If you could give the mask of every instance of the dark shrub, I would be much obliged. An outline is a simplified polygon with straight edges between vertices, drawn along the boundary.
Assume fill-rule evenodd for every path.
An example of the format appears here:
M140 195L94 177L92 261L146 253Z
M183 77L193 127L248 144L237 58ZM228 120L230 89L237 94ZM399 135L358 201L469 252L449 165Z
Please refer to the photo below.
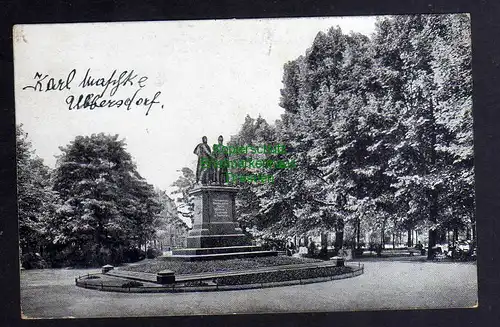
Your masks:
M327 247L323 246L319 252L317 256L319 258L324 260L328 260L329 258L329 253Z
M100 277L95 275L92 275L85 277L85 279L100 279Z
M370 242L368 248L369 251L376 251L377 244L373 242Z
M26 253L21 256L21 262L22 266L26 269L41 269L48 268L48 265L46 261L37 253Z
M317 251L316 245L312 240L309 244L308 249L308 254L311 256L315 256L315 255Z
M358 248L354 250L354 255L355 257L359 257L363 255L364 251L362 248Z
M286 242L285 240L275 239L265 238L267 239L262 239L262 246L263 250L275 250L282 251L286 249Z
M144 285L140 282L136 281L132 281L122 284L122 288L139 287L143 286Z
M145 253L144 251L138 248L128 248L123 251L123 256L124 262L136 262L144 259L146 254Z
M157 257L162 255L161 251L157 249L153 248L148 248L146 252L146 258L151 259L153 259Z

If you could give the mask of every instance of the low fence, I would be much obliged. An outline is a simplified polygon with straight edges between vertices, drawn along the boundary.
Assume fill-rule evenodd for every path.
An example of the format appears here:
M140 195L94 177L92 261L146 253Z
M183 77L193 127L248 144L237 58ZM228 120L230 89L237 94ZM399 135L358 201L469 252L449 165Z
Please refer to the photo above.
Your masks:
M103 276L99 273L78 276L75 280L76 286L89 289L93 289L103 291L107 291L133 293L150 293L173 292L189 292L212 291L265 288L283 286L299 285L350 278L358 276L364 273L364 264L358 263L349 263L345 266L351 268L351 271L337 275L292 279L294 280L274 281L268 282L264 281L245 284L222 285L217 281L226 277L202 277L185 281L176 281L175 283L166 285L142 286L136 287L129 285L125 287L114 285L110 285L102 281L97 280L101 278L93 278L90 276ZM124 285L128 283L124 279Z

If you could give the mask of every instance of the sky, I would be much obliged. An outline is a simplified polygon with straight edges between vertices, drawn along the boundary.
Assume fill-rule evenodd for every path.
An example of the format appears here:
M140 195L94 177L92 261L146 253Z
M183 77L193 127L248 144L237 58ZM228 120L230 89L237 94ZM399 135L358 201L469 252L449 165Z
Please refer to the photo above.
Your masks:
M16 123L22 125L36 153L50 167L55 167L60 146L65 146L77 136L98 133L117 134L124 139L141 175L151 184L168 191L173 190L170 186L177 178L182 167L195 169L197 157L192 152L205 134L209 144L217 143L217 137L222 134L226 141L239 130L247 113L255 119L259 114L271 124L284 112L279 106L284 64L305 53L319 31L327 31L330 27L338 26L346 33L352 31L369 35L374 31L375 17L327 17L321 18L246 19L187 21L15 25L14 30L14 55ZM103 100L123 101L137 94L129 108L116 102L111 106L68 110L73 95L75 105L79 95L102 94L97 103ZM133 70L130 80L122 79L122 84L112 93L112 83L106 90L103 84L91 86L85 83L85 75L90 68L89 75L96 81L102 77L105 84L115 70L115 79L125 71L124 78Z

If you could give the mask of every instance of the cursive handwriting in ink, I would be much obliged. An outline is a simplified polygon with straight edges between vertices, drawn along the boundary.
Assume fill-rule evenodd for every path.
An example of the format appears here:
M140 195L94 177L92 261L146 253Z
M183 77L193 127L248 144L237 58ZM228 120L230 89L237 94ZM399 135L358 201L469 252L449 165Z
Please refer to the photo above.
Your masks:
M84 77L78 86L82 88L96 86L103 87L101 94L103 97L111 84L113 86L110 90L109 96L114 96L120 86L124 87L128 85L133 87L134 81L138 75L134 74L134 70L128 71L122 71L117 79L115 76L118 70L114 70L111 74L107 79L103 77L97 78L92 77L90 73L91 71L89 67L86 72ZM149 77L143 76L136 82L141 89L145 86L144 84Z
M22 88L23 90L30 89L40 92L69 90L71 89L70 85L74 78L76 73L76 69L72 69L68 75L67 74L66 80L60 79L57 80L52 77L49 78L49 75L36 72L33 79L37 80L34 85L29 85Z
M103 99L101 94L95 94L91 93L86 95L82 94L77 97L73 95L71 95L66 98L66 102L69 110L80 109L86 109L93 110L97 108L101 108L106 107L110 108L114 107L118 108L125 106L127 111L131 110L133 103L136 106L142 106L147 107L145 115L148 115L153 105L161 103L156 99L161 95L161 91L156 92L152 99L145 97L138 97L138 94L141 89L137 89L133 95L124 99L112 100L114 99Z
M72 90L65 100L68 110L75 110L84 109L93 110L97 108L117 108L124 107L128 111L135 107L140 108L144 108L146 117L154 106L162 108L165 107L158 101L162 91L158 91L153 95L144 90L148 80L147 76L137 74L134 70L113 70L110 74L98 76L92 76L91 68L88 68L79 83L71 85L77 73L76 69L71 70L67 75L65 80L61 79L57 80L47 74L36 72L34 78L37 81L32 85L25 86L22 90L29 90L37 92L57 91ZM125 96L123 91L133 92L133 96ZM76 85L77 90L81 88L87 90L75 91L70 88Z

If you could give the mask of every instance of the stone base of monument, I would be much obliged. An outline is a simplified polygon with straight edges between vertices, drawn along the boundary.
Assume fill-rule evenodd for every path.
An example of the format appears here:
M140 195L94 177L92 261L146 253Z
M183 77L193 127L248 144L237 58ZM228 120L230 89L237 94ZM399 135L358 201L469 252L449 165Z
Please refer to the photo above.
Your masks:
M226 259L263 256L273 256L277 255L277 251L263 251L261 247L249 245L248 239L239 226L236 220L235 197L239 188L220 185L201 185L192 190L189 194L193 196L194 208L194 222L192 230L188 233L186 249L179 249L172 251L172 255L160 257L159 259L166 260L183 260L190 261Z
M259 251L263 251L260 246L232 246L228 247L223 247L201 248L192 248L178 249L172 251L173 255L199 255L218 254L233 253L250 252Z

